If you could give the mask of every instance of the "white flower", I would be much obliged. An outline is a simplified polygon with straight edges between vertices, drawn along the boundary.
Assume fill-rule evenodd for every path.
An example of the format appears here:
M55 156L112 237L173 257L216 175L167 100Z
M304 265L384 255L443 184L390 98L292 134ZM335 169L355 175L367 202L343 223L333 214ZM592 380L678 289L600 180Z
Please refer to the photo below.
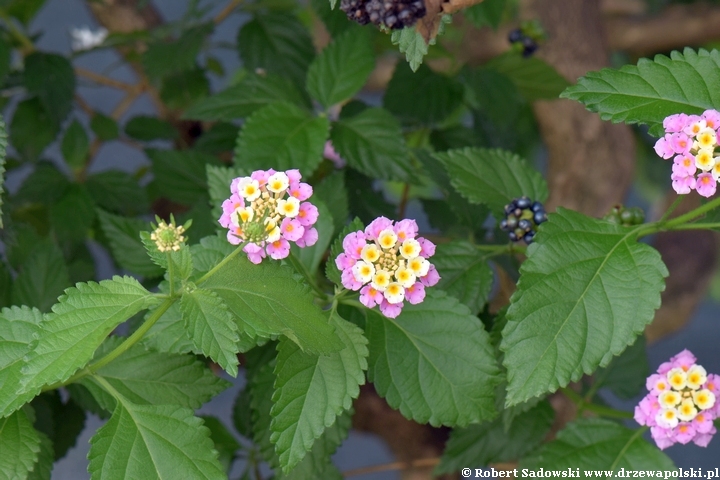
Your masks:
M72 43L71 41L73 51L82 51L91 49L102 44L108 36L108 30L102 27L98 28L94 33L88 26L84 26L81 28L71 28L70 32Z

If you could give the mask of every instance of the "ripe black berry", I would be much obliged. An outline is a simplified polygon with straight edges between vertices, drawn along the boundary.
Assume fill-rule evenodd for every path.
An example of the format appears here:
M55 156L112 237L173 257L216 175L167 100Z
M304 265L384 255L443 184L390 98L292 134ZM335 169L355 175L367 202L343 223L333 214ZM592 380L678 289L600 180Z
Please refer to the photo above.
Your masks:
M515 29L510 32L508 36L508 41L512 43L520 42L524 36L521 29Z
M510 239L512 242L524 241L528 244L532 242L536 233L538 226L547 220L547 215L541 202L534 202L526 196L524 196L514 200L504 207L505 218L501 220L499 225L502 230L507 231Z
M524 37L521 42L523 47L522 55L526 58L531 56L538 48L538 45L535 40L529 37Z
M405 27L414 25L419 19L425 16L426 10L424 0L341 0L341 10L346 13L349 19L361 24L362 25L370 23L390 29L401 29Z
M347 15L349 19L363 25L370 23L370 19L366 9L367 0L341 0L340 9Z

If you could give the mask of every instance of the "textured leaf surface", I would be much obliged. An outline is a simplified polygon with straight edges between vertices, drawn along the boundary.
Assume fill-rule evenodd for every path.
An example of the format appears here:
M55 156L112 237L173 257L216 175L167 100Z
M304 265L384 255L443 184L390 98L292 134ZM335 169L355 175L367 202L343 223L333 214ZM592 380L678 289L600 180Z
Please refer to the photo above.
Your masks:
M54 462L53 442L46 435L41 432L37 432L40 439L40 450L38 454L38 459L28 476L28 480L51 480L51 474Z
M213 24L209 23L196 26L185 30L176 40L153 42L142 55L142 64L147 74L154 79L158 79L174 73L190 70L195 66L196 58L199 53L206 38L213 30Z
M275 444L280 463L286 473L298 463L312 447L317 438L336 421L337 416L352 406L352 400L359 395L359 386L365 382L364 372L367 368L367 341L361 329L336 315L330 319L344 345L344 349L326 356L310 355L302 352L297 345L286 339L280 340L275 371L275 392L273 396L271 431L271 441Z
M0 417L7 415L24 404L32 397L16 395L22 377L21 372L24 356L29 352L31 343L35 335L39 330L39 326L44 316L39 310L26 307L12 307L0 311L0 367Z
M662 134L662 121L668 115L678 113L699 114L720 104L720 52L714 50L710 52L702 49L696 52L687 47L683 53L673 51L669 58L663 55L656 55L654 60L642 59L635 65L626 65L619 69L606 69L589 73L562 93L561 97L579 101L592 111L599 113L602 119L614 122L637 123L648 124L651 128L651 132Z
M12 415L0 419L0 465L0 478L10 480L25 480L37 461L40 449L40 438L25 410L16 410Z
M250 171L260 169L274 168L279 171L298 167L305 176L311 174L320 163L329 128L328 120L323 117L314 117L307 112L293 105L286 103L274 103L257 111L247 119L239 135L234 158L235 165Z
M530 410L518 416L508 431L505 430L502 419L497 419L489 423L471 425L465 428L452 430L440 463L436 470L436 474L457 472L469 465L480 466L486 466L492 463L516 461L521 458L541 443L553 424L554 411L548 402L542 402Z
M130 174L116 170L110 170L91 175L87 179L85 185L95 204L108 211L130 215L148 212L148 201L146 192ZM132 198L132 202L127 201Z
M374 310L367 311L367 333L370 343L370 351L368 376L379 394L386 399L390 406L399 410L407 418L432 425L461 426L492 419L497 413L494 402L495 386L501 381L489 337L482 324L464 305L440 291L429 289L426 299L418 305L406 305L400 316L393 320L387 319Z
M312 97L318 100L323 106L328 107L351 98L360 90L375 67L375 58L370 39L365 30L357 30L351 29L334 39L315 59L308 69L307 88Z
M320 309L315 305L313 296L303 282L299 282L291 269L272 262L266 261L257 266L242 256L237 256L227 263L200 286L216 292L223 300L238 323L239 331L254 337L268 337L276 335L284 335L294 341L305 351L311 353L332 353L342 348L342 344Z
M644 336L640 334L635 342L630 346L618 357L614 357L607 367L598 369L594 375L594 383L601 388L608 388L619 397L625 399L630 399L640 394L645 387L647 378L650 373L646 349L646 341Z
M416 71L422 63L424 57L428 52L428 46L420 32L414 27L406 27L401 30L392 32L391 40L394 45L398 45L399 51L405 54L407 60L413 71Z
M132 478L175 480L182 478L221 480L227 478L217 459L217 454L209 437L209 431L190 409L171 405L135 405L123 399L118 404L110 420L98 430L91 440L88 469L93 480L105 479Z
M465 148L435 154L435 157L444 163L450 177L452 185L462 195L473 203L482 203L488 206L496 216L500 216L505 205L515 198L525 195L536 201L544 202L548 195L547 185L541 175L519 156L508 151L478 148Z
M298 105L305 105L305 101L291 82L283 77L273 74L260 75L256 74L249 74L238 83L216 94L201 100L190 107L184 114L184 118L211 121L224 120L229 121L249 116L255 111L273 102L286 102Z
M175 302L160 318L151 328L141 341L143 345L160 352L175 353L181 354L192 352L194 348L193 342L189 337L182 318L180 310L179 302ZM146 314L145 319L154 312L151 308Z
M75 118L65 132L61 145L61 149L64 159L71 168L77 169L82 167L89 151L89 140L84 128Z
M74 288L69 288L42 323L38 338L31 347L31 351L25 358L26 363L22 370L23 376L23 392L35 396L43 385L66 380L79 368L86 364L92 357L93 353L113 329L133 315L157 302L156 298L133 278L116 276L111 280L105 280L99 283L78 283Z
M75 83L75 76L72 65L68 59L60 55L40 52L35 51L25 58L25 69L23 77L25 85L29 93L37 95L45 109L55 122L62 122L71 110Z
M279 462L273 445L270 440L271 431L270 430L272 402L274 387L275 376L273 372L275 365L275 357L269 363L261 365L255 365L253 371L248 371L250 395L252 437L254 444L258 446L261 456L273 468L279 468Z
M586 418L570 423L557 434L557 439L545 445L535 453L520 463L521 468L560 470L570 468L609 470L616 472L623 467L625 471L654 470L675 470L673 463L663 452L643 439L642 434L644 430L640 429L635 430L627 428L613 421L595 418ZM614 478L614 475L606 476L600 474L599 478Z
M56 244L51 243L48 239L39 243L32 248L28 257L21 267L20 272L13 283L12 298L15 305L26 305L38 308L46 313L70 283L69 274L62 253Z
M217 363L229 374L233 377L237 376L238 357L237 359L239 337L237 333L237 326L223 301L213 292L201 288L184 293L180 301L181 310L187 331L197 350L210 358Z
M496 30L502 20L506 5L506 0L484 0L482 3L474 5L464 10L463 14L468 19L478 28L482 28L484 26L489 26Z
M108 240L113 257L121 267L126 269L133 273L151 278L158 277L164 274L164 269L152 262L140 238L140 232L152 230L149 222L138 219L125 217L111 214L101 211L97 211L101 228Z
M436 267L441 277L438 287L443 289L469 307L473 314L477 314L483 307L486 302L493 284L493 274L487 262L487 256L481 252L471 243L463 241L454 241L449 243L438 245L436 253L432 258L432 262Z
M192 150L181 151L148 149L146 152L152 162L152 167L159 193L170 199L184 204L191 205L206 195L207 190L206 175L206 165L219 165L219 160L215 156Z
M333 145L336 150L348 163L352 167L374 178L380 178L390 180L407 180L413 169L399 123L388 111L380 108L369 108L354 116L334 123L331 134Z
M525 99L531 102L537 100L547 99L549 100L558 98L565 88L569 86L569 82L556 71L551 65L536 57L525 58L515 53L508 53L499 56L486 63L483 68L494 70L508 77Z
M587 217L572 211L560 208L541 227L536 239L527 251L528 258L521 267L518 288L511 300L500 348L506 353L504 363L508 371L508 388L507 405L512 405L578 380L583 373L591 374L598 366L606 366L614 355L620 354L653 319L655 310L660 306L660 294L664 289L664 279L668 272L658 252L646 244L637 243L631 229Z

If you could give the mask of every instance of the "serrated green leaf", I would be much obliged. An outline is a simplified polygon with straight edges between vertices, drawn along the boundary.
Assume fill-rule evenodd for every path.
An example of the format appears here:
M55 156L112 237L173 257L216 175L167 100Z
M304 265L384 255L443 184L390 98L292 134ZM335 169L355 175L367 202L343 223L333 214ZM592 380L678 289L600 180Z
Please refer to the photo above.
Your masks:
M229 121L247 117L257 110L269 104L276 102L285 102L300 106L306 106L306 102L300 94L294 84L285 78L275 74L249 74L238 83L221 92L201 100L193 105L184 113L183 118L210 121L224 120Z
M714 50L710 52L702 49L696 52L687 47L682 54L676 51L672 52L669 58L663 55L656 55L653 60L641 59L636 66L627 65L619 69L605 69L595 72L591 72L579 79L577 84L568 88L562 93L561 97L579 101L592 111L599 113L602 119L614 122L637 123L646 124L651 127L651 133L662 134L662 121L666 116L677 113L699 114L720 104L720 52Z
M356 170L352 169L344 169L351 216L356 216L368 224L376 218L383 216L389 218L393 218L396 214L397 210L396 206L392 204L385 198L383 190L379 188L376 181L372 178L363 174Z
M668 272L658 252L648 245L637 242L633 230L589 217L560 207L540 229L535 240L527 252L528 258L521 267L517 291L512 296L500 349L505 352L504 364L508 371L508 392L506 404L513 405L543 393L550 392L580 378L583 373L590 374L599 366L606 366L614 355L619 355L653 319L655 310L660 306L660 294L664 289L664 279Z
M151 44L147 50L143 53L141 58L145 72L153 79L158 79L182 71L192 69L195 65L196 58L199 53L206 38L214 30L214 24L206 23L188 29L182 33L178 39L170 42L162 41Z
M139 219L118 216L98 210L98 216L102 230L108 240L113 257L121 267L140 275L150 278L161 277L164 273L164 269L152 262L148 256L140 238L140 232L150 230L150 223Z
M401 30L392 32L391 40L394 45L398 45L400 52L405 54L406 59L413 71L416 71L422 63L424 57L428 52L428 45L425 41L421 33L414 27L406 27Z
M224 235L222 236L213 236L202 238L199 245L193 245L190 247L193 258L193 264L196 270L202 272L206 272L219 263L223 258L231 253L236 247L228 242Z
M482 3L474 5L464 10L463 15L473 23L476 28L481 28L484 26L489 26L496 30L502 20L506 4L506 0L484 0Z
M193 150L183 150L185 151L148 149L146 153L152 162L152 170L154 174L158 192L170 199L191 206L207 194L206 171L207 165L219 165L220 163L217 157Z
M25 410L21 409L4 418L0 418L0 453L0 478L18 480L25 480L37 461L40 450L40 438Z
M217 459L217 454L209 437L210 432L189 408L170 405L136 405L121 397L110 420L100 428L90 441L91 445L88 455L89 463L88 469L93 480L124 478L175 480L181 478L220 480L227 478Z
M0 311L0 330L3 334L0 338L0 417L4 417L24 404L28 400L15 395L22 376L21 372L24 356L30 351L30 345L35 335L39 330L39 325L43 317L41 311L23 306L19 307L6 308Z
M272 410L271 438L283 470L286 474L301 461L326 429L335 423L337 416L352 406L352 400L359 395L359 386L365 383L364 372L367 368L367 340L363 335L362 330L336 315L331 315L331 321L344 344L344 349L327 356L319 356L303 353L297 345L286 339L281 340L278 347Z
M673 463L665 454L642 438L643 429L633 430L612 421L596 418L585 418L570 423L557 433L557 439L545 445L532 455L522 460L520 464L521 468L557 470L572 468L605 470L615 472L623 468L627 471L654 470L675 470ZM597 478L614 478L613 474L607 476L603 470Z
M90 175L85 182L85 187L95 203L101 208L111 212L129 215L144 213L150 209L145 189L139 185L137 180L128 173L117 170L109 170Z
M240 127L228 122L219 121L203 132L201 136L194 142L193 148L208 154L216 155L227 152L232 152L235 146Z
M56 122L62 122L69 113L72 107L73 96L75 88L75 75L72 65L68 59L60 55L40 52L36 51L25 57L25 69L23 77L24 83L29 93L37 95L48 114Z
M631 399L641 393L646 384L646 379L650 372L646 349L646 341L644 336L640 335L635 342L630 346L618 357L614 357L606 368L601 368L595 371L593 388L609 388L614 394L623 399Z
M14 199L19 202L32 203L39 202L45 204L52 204L60 200L71 184L66 176L58 170L56 166L49 162L41 161L37 163L34 171L30 174L20 187L19 191L15 194Z
M4 228L2 211L4 187L5 174L6 152L8 135L7 134L3 116L0 114L0 229Z
M85 239L92 225L95 218L95 205L91 197L83 185L76 184L71 184L59 200L51 205L49 210L50 222L57 239L60 241L70 240L71 241L81 241Z
M271 432L270 428L271 420L272 399L275 377L273 371L275 367L275 357L269 362L262 365L257 365L253 371L248 370L248 386L250 393L251 422L253 443L257 446L263 459L273 468L279 467L279 463L274 446L270 440Z
M306 27L293 15L281 13L259 14L240 28L237 40L238 49L245 68L252 70L260 69L290 78L299 87L304 87L307 70L315 54L315 50L309 33Z
M174 140L179 136L179 132L171 123L152 116L140 115L132 118L126 123L124 128L125 132L129 137L142 141L151 141L160 139L169 140Z
M61 149L63 157L69 166L75 170L81 168L84 164L89 151L89 140L84 128L75 118L66 130L61 145Z
M334 227L333 237L341 230L348 220L349 214L349 208L348 193L345 184L344 176L342 172L334 172L323 179L323 181L314 186L313 198L318 198L327 206L329 214L332 218Z
M53 442L46 435L41 432L37 432L40 439L40 450L38 454L38 459L32 470L28 475L27 480L51 480L51 474L54 462Z
M472 203L481 203L487 205L496 217L501 217L505 205L514 199L525 195L536 201L544 202L548 195L547 185L541 175L519 156L507 151L478 148L467 148L434 154L446 167L453 187L462 195Z
M10 142L23 159L34 161L40 156L45 149L55 138L60 130L60 123L51 117L38 98L34 97L19 103L11 119L9 136Z
M430 125L440 123L456 110L462 104L463 87L455 80L435 72L423 64L413 71L408 63L399 62L389 83L383 99L383 106L396 116L406 122Z
M102 141L109 141L118 138L119 134L119 128L116 120L101 113L96 112L91 119L90 126L94 134Z
M184 325L178 302L176 302L165 312L151 328L141 341L141 343L151 349L161 352L180 354L188 353L194 351L194 346ZM149 310L145 317L146 320L153 312L153 310Z
M212 373L204 364L191 355L179 355L149 351L139 344L132 347L116 359L95 372L128 400L137 405L148 405L171 404L196 409L227 388L230 384ZM96 398L102 407L109 411L114 411L116 401L90 376L81 381ZM111 338L101 347L102 353L107 353L122 342L123 338Z
M260 169L274 168L281 171L297 168L305 175L311 175L322 160L322 154L328 134L329 123L326 117L315 117L294 105L287 103L272 103L253 113L246 121L239 135L234 157L235 165L250 171Z
M329 280L339 286L341 285L341 273L336 264L335 260L340 254L344 252L343 243L344 238L350 233L364 230L364 224L356 217L349 225L345 226L333 242L331 248L329 257L326 266L326 275Z
M230 187L233 180L238 177L246 176L244 170L237 167L221 167L212 165L208 165L206 169L207 175L208 190L212 207L213 218L218 219L222 213L222 203L230 197L231 192Z
M399 122L387 111L380 108L369 108L352 117L335 122L332 127L331 136L333 146L343 159L347 161L348 165L373 178L407 181L411 176L413 169Z
M452 430L440 463L434 473L438 475L446 473L458 472L469 465L478 466L487 466L493 463L516 461L540 444L549 431L553 423L554 411L547 400L519 416L508 431L505 430L502 419L497 419L489 423L471 425L465 428Z
M242 256L237 256L225 264L203 283L198 286L214 291L223 300L238 323L239 331L253 337L268 337L276 335L283 335L294 341L305 351L309 353L329 354L342 348L342 344L320 309L315 305L313 296L303 282L298 282L291 268L271 262L264 262L256 266Z
M199 417L203 420L205 425L210 431L210 436L215 448L219 454L218 458L225 472L229 472L233 462L236 457L236 452L241 446L220 420L216 417L203 415Z
M391 407L399 410L406 418L433 425L462 426L492 419L497 413L494 403L494 389L500 380L499 371L488 335L479 319L471 314L467 307L441 291L428 289L425 301L417 305L407 305L396 319L390 320L373 310L367 310L367 334L370 341L370 351L368 377L374 384L379 395L385 398Z
M307 76L307 91L326 108L352 98L364 85L375 66L375 56L366 30L353 30L348 31L334 39L315 59L309 68Z
M251 400L250 392L248 387L250 379L249 377L245 388L239 391L233 406L232 414L233 424L236 430L243 436L248 439L252 439L252 413L250 404Z
M233 377L237 376L238 358L238 343L237 326L223 301L213 292L201 288L183 293L180 304L183 318L189 336L195 345L195 349L219 364L227 373Z
M485 304L493 284L493 273L487 262L487 256L477 249L475 245L464 241L454 241L450 243L438 245L437 249L432 261L441 277L438 287L443 289L469 307L473 314L478 314Z
M318 239L316 243L309 247L300 248L296 245L291 245L291 255L301 263L305 272L300 271L299 273L308 275L310 279L314 279L319 266L333 238L334 228L333 220L327 206L322 201L313 199L312 201L318 209L318 221L312 226L318 231Z
M483 68L494 70L507 76L518 89L528 102L545 99L556 99L570 83L556 71L551 65L536 57L525 58L516 53L507 53L494 58L486 63Z
M46 313L70 283L68 271L62 253L56 244L52 243L48 240L43 240L30 250L27 260L23 263L20 271L13 284L12 297L14 305L26 305L38 308Z
M86 364L92 357L94 351L114 328L136 313L156 303L157 299L144 288L134 278L117 276L110 280L106 280L99 282L79 283L74 287L68 289L41 324L37 337L31 346L31 351L25 356L25 364L22 369L22 384L21 395L29 399L35 396L43 385L67 380L76 370Z

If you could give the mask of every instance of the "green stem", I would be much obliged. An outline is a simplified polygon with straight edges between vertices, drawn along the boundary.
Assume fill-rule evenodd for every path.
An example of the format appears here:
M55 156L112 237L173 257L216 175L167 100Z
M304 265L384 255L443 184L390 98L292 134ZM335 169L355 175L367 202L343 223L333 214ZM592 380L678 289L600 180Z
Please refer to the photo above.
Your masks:
M353 306L357 308L364 309L366 308L359 300L347 298L346 298L338 300L340 301L338 302L345 305Z
M679 196L671 205L668 209L663 215L659 221L659 223L662 223L666 221L672 213L682 201L684 197L683 196Z
M633 414L630 412L623 411L604 406L586 402L578 393L566 387L561 389L563 394L575 403L578 407L579 413L583 410L590 411L604 417L612 418L629 419L633 418Z
M95 379L99 384L119 402L121 402L124 397L108 382L101 376L96 376Z
M170 251L166 251L166 256L168 268L167 268L169 284L169 294L172 298L175 295L174 276L173 264Z
M27 35L18 29L18 28L14 22L6 13L2 12L0 16L5 22L7 26L12 37L20 43L23 55L27 55L31 53L36 49L33 43Z
M232 259L240 252L241 252L244 245L242 243L237 246L237 248L227 256L214 267L197 280L195 284L201 284L214 274Z
M685 214L681 215L666 222L664 226L668 229L672 229L676 226L685 224L720 206L720 197L719 197Z
M674 231L686 230L705 229L720 228L720 223L716 222L714 223L691 223L677 226L672 229Z

